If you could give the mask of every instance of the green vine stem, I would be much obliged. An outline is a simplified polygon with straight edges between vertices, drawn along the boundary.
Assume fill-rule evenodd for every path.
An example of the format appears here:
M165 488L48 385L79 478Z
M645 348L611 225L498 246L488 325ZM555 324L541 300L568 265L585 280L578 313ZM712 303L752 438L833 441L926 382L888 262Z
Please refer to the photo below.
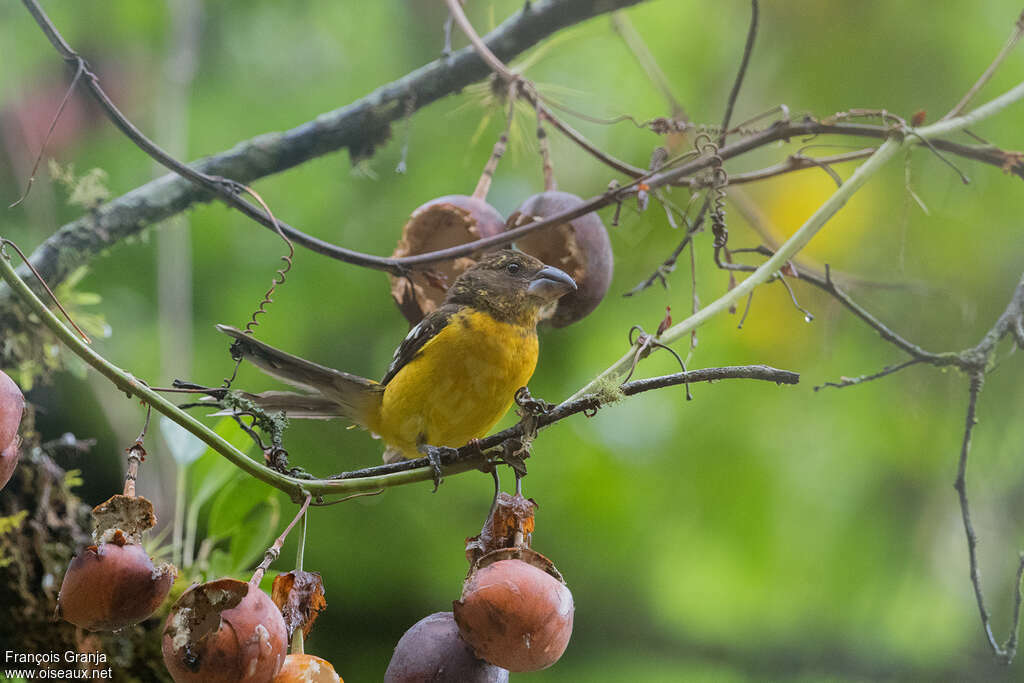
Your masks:
M295 501L302 501L307 493L316 497L370 491L417 482L431 480L433 471L428 467L389 474L341 480L299 479L282 474L251 459L205 425L154 391L130 373L114 365L86 344L59 319L39 298L15 271L7 254L0 251L0 274L17 297L39 316L40 320L72 351L128 395L137 397L184 428L245 472L261 481L286 493ZM473 470L478 464L469 460L445 466L446 475Z
M18 275L4 252L0 251L0 274L14 292L68 348L130 396L134 395L183 427L248 474L290 495L296 503L310 495L319 499L325 496L379 493L382 489L433 480L434 471L425 458L351 472L328 479L301 479L282 474L249 458L206 426L167 400L129 373L113 365L72 333L43 303ZM682 384L727 379L752 379L783 384L797 384L799 374L762 365L751 365L697 370L630 382L615 390L599 392L578 401L566 401L540 417L536 426L542 427L580 412L595 410L622 397ZM452 475L478 469L487 463L488 457L483 451L501 445L507 440L523 437L523 422L456 450L455 457L442 456L444 475ZM191 543L186 539L186 553Z
M665 331L657 340L667 345L687 335L711 318L739 302L757 286L766 282L803 248L834 214L838 212L854 194L893 157L908 144L922 144L926 140L955 132L993 115L1024 98L1024 81L1009 91L964 115L916 129L895 129L882 145L855 171L775 253L748 277L721 297L699 311ZM639 345L634 345L626 354L567 400L575 400L593 392L603 383L616 382L632 368Z

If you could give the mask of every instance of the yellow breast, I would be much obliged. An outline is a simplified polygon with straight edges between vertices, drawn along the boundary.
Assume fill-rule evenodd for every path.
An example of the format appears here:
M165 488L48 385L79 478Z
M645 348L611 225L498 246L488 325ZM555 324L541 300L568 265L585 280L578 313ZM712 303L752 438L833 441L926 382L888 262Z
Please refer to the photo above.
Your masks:
M535 328L496 321L488 314L468 309L455 314L438 334L424 345L419 354L397 373L386 386L376 424L371 427L389 446L401 450L405 457L420 457L416 447L421 444L457 447L472 439L484 436L504 415L512 404L515 391L526 384L534 372L539 352Z

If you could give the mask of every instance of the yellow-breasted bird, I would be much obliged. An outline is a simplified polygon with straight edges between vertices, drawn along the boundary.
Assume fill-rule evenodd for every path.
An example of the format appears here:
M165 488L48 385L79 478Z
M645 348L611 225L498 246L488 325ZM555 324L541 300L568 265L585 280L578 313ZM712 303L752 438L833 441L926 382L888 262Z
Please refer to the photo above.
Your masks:
M291 418L345 418L381 437L387 445L384 455L386 463L427 454L438 472L436 448L458 447L485 435L507 412L519 387L525 386L535 370L538 354L536 326L541 309L577 287L571 276L524 253L509 248L489 253L455 280L441 306L412 328L395 353L393 361L380 382L325 367L273 348L232 327L218 325L219 330L237 339L235 349L262 371L310 393L274 391L246 395L266 410L284 410Z

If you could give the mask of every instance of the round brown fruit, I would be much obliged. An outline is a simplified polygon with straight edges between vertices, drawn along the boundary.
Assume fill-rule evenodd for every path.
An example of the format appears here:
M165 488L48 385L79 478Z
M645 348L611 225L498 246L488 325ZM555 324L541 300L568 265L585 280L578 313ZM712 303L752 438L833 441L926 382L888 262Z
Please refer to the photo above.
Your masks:
M417 208L403 227L401 238L392 256L397 258L426 253L471 242L481 238L500 234L505 228L505 221L497 210L483 200L464 195L449 195L432 200ZM403 315L413 324L419 322L423 316L435 310L445 298L446 287L476 261L470 257L461 257L456 259L430 265L429 271L418 270L411 273L409 278L390 276L392 295Z
M585 317L597 307L607 292L612 280L614 259L608 233L599 216L592 212L571 220L527 235L516 241L516 247L548 264L562 269L576 281L578 289L560 298L552 310L542 313L542 321L556 327L564 327ZM513 215L509 225L510 229L543 219L581 206L584 202L579 196L559 191L547 191L527 198Z
M0 452L0 491L4 488L10 479L17 465L19 457L19 444L16 437L6 449Z
M519 559L505 559L486 564L489 556L484 556L464 584L461 600L453 602L454 614L461 637L471 646L478 657L512 672L536 671L549 667L561 657L571 637L574 610L571 592L559 578L534 564L545 566L541 561L533 562L532 553L547 563L546 558L527 550L517 550L530 562ZM488 555L502 554L500 550Z
M344 683L330 663L323 659L310 654L289 654L285 659L281 671L273 678L273 683Z
M173 606L165 625L162 644L165 665L176 683L260 683L272 681L283 665L287 648L286 628L280 611L267 595L257 587L235 579L225 578L190 587Z
M442 683L506 683L509 679L509 671L477 658L470 647L460 637L452 612L439 612L424 618L411 627L400 639L385 674L384 683L419 683L427 681Z
M0 451L6 451L15 439L22 416L24 407L24 397L19 388L9 376L0 371Z
M70 623L90 631L110 631L140 622L153 614L167 596L176 575L176 569L170 564L155 566L143 548L137 544L111 542L85 548L73 558L64 577L58 597L58 615Z

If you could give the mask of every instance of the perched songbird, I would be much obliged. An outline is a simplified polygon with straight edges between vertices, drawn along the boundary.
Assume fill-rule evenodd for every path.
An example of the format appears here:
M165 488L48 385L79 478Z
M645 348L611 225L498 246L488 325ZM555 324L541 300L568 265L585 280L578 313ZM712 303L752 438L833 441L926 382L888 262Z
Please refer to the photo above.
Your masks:
M571 276L524 253L509 248L490 253L454 280L442 305L412 328L394 354L394 359L382 380L377 382L312 363L269 346L232 327L218 325L218 329L236 339L235 350L266 373L310 393L275 391L246 395L266 410L283 410L292 418L346 418L379 436L388 445L383 458L387 462L427 455L435 462L437 447L458 447L483 436L506 414L518 389L526 385L534 371L538 357L537 322L541 309L577 287Z

